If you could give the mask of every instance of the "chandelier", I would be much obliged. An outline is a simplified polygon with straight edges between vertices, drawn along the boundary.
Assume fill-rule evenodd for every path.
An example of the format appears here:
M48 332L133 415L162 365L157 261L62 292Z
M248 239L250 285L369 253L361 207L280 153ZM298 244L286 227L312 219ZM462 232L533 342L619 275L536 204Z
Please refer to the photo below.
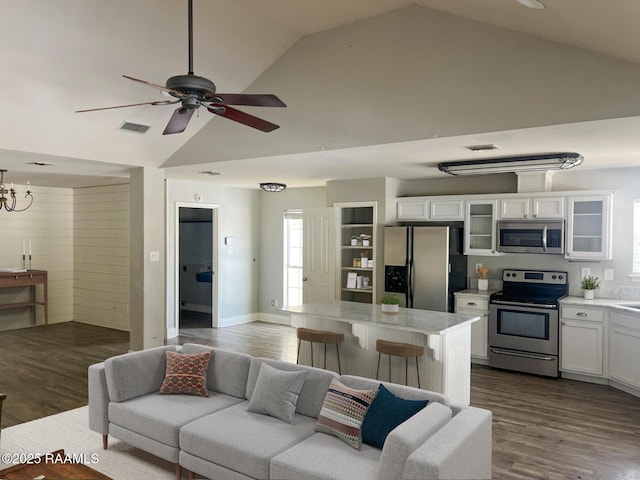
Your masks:
M260 188L265 191L268 192L281 192L286 188L286 184L274 182L263 182L265 183L260 183Z
M33 204L33 197L30 190L30 181L27 182L27 188L25 196L25 199L29 198L29 202L27 206L21 209L16 209L16 191L12 182L9 190L5 189L4 178L4 174L8 171L4 169L0 169L0 210L4 209L9 212L19 212L27 210Z

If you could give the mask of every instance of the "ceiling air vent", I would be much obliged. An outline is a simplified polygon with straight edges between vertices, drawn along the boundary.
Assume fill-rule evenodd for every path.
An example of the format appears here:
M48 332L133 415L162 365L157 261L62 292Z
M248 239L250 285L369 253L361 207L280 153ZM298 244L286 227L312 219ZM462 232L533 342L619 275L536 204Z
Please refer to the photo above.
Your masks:
M467 149L475 152L479 152L491 150L499 149L500 147L494 144L485 144L481 145L478 145L466 146Z
M150 126L124 121L119 128L119 130L125 131L142 134L146 133L149 130Z

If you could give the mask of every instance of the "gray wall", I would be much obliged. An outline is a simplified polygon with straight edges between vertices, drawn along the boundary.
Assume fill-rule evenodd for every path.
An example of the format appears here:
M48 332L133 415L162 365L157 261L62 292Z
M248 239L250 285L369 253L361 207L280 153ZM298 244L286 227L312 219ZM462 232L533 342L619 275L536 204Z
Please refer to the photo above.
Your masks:
M259 304L258 311L266 313L278 313L276 309L271 306L271 300L276 300L282 306L284 285L283 273L284 259L284 211L290 209L299 209L321 207L327 206L326 191L324 187L317 187L313 188L304 188L288 189L279 193L259 192L260 242L259 248L260 256L259 293Z

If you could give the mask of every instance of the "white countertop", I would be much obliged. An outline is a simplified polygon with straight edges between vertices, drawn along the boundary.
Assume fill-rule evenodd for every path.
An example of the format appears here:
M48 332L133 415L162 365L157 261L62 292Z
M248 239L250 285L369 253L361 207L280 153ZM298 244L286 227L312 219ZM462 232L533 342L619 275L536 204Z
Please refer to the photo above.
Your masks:
M326 303L314 303L297 306L284 306L281 310L288 313L337 320L353 324L358 324L382 326L400 330L413 331L428 334L441 334L465 324L479 320L480 316L461 315L449 313L400 307L398 314L388 314L382 313L380 305L341 301L334 301Z
M588 300L578 296L568 296L560 301L560 305L592 306L597 307L606 307L621 311L625 311L631 313L640 313L640 300L624 300L620 299L598 298L592 300Z

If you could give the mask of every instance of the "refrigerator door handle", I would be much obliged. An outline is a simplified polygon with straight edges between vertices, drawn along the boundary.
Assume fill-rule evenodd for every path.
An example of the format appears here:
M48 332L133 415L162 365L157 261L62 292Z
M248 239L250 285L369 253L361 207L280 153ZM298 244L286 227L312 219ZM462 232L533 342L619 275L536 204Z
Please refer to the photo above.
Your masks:
M414 270L414 264L412 258L409 265L409 280L408 284L407 307L409 308L413 308L414 292L414 283L415 279Z

